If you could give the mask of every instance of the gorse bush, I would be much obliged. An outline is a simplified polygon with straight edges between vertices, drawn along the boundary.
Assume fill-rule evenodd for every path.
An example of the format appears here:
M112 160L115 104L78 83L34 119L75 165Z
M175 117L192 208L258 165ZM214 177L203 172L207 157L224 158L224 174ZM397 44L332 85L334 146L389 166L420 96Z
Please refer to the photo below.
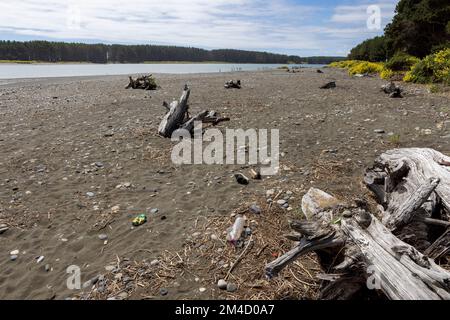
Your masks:
M406 73L406 74L403 80L407 82L422 83L442 83L450 85L450 48L449 48L427 56L422 60L413 65L410 71Z
M390 59L386 62L385 67L393 71L406 71L410 70L413 65L414 65L421 60L417 58L412 56L405 53L397 53Z
M380 76L382 79L386 79L387 80L392 78L395 74L395 72L394 71L390 69L385 66L382 71L381 70Z
M347 69L350 75L361 74L381 74L384 70L387 76L387 71L385 68L383 63L377 63L364 61L354 60L347 60L345 61L335 62L330 64L330 67L333 67Z
M349 68L349 73L350 75L361 74L371 74L380 73L383 71L384 65L381 63L367 62L363 61L365 62L360 62L356 64Z
M343 60L345 61L334 62L329 65L331 67L347 69L349 69L354 66L362 62L363 61L353 60Z

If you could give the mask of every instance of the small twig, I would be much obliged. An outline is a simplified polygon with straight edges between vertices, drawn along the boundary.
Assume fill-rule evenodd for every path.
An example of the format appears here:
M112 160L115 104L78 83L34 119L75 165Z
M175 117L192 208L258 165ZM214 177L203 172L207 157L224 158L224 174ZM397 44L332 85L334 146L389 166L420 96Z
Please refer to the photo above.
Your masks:
M261 248L258 252L256 256L258 258L268 246L268 244L267 244Z
M237 259L233 264L227 274L224 280L227 280L233 271L237 266L242 259L246 253L249 247L252 242L253 235L251 235L248 243L246 247L239 257Z

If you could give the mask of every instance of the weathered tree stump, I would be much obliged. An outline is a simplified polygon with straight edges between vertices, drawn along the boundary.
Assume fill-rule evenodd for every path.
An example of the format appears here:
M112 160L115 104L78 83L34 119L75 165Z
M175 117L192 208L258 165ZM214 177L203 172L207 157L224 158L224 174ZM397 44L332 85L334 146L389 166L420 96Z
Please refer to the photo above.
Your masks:
M140 77L135 80L130 76L129 79L129 83L126 87L126 89L132 88L133 89L154 90L156 90L158 86L157 85L155 80L152 75L148 75L150 76L144 76Z
M227 82L226 81L225 88L229 89L233 89L233 88L237 89L241 89L241 80L237 80L235 83L233 80L231 80Z
M158 131L161 136L168 138L172 136L173 132L179 129L183 129L188 131L193 134L195 122L200 121L206 124L218 125L220 122L230 121L230 118L225 117L221 117L214 111L204 111L190 118L188 101L190 94L190 88L186 85L180 98L179 101L174 101L169 105L163 102L163 106L169 111L167 113L160 123Z

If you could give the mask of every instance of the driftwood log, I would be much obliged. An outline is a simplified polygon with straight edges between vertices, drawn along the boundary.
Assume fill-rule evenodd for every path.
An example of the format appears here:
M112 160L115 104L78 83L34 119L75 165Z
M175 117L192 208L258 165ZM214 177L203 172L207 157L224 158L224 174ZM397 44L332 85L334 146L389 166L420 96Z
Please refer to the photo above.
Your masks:
M233 89L233 88L237 89L241 89L241 80L237 80L235 83L233 80L229 80L231 81L227 81L225 85L225 88L229 89Z
M334 82L329 82L320 87L320 89L329 89L336 88L336 82L332 81Z
M190 88L186 85L180 98L179 101L173 101L169 106L166 102L163 105L168 111L160 123L158 131L161 136L168 138L172 136L173 132L179 129L184 129L188 131L192 134L194 129L195 122L199 121L210 124L215 125L225 121L229 121L229 118L221 117L214 111L204 111L190 118L188 101L190 94Z
M431 300L450 299L450 272L439 266L434 262L450 253L450 223L448 218L450 199L450 173L448 165L450 158L432 149L411 148L390 150L376 159L374 167L367 170L364 180L369 189L373 191L379 205L379 212L373 214L360 202L356 205L350 206L317 189L311 189L302 199L302 209L308 220L290 222L294 233L286 237L299 243L292 250L266 266L266 274L270 277L274 277L288 264L307 252L315 251L326 274L318 276L324 281L321 290L322 299L349 299L362 292L368 294L372 293L396 300Z
M155 80L152 75L148 75L150 76L144 76L138 77L135 81L130 75L129 79L129 83L126 87L126 89L132 88L133 89L155 90L156 90L158 86L157 85Z

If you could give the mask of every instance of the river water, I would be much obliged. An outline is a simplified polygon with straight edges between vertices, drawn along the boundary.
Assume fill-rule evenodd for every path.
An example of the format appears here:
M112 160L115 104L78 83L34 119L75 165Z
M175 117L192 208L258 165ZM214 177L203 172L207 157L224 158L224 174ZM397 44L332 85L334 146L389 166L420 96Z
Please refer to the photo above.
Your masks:
M161 64L0 64L0 79L44 78L51 77L97 76L110 75L125 75L157 73L178 74L203 73L210 73L240 71L258 71L274 69L285 65L279 64L220 64L216 63L212 64L203 63L193 64L177 64L163 63ZM305 64L301 65L290 65L290 67L296 66L307 67L320 67L324 65L314 65Z

